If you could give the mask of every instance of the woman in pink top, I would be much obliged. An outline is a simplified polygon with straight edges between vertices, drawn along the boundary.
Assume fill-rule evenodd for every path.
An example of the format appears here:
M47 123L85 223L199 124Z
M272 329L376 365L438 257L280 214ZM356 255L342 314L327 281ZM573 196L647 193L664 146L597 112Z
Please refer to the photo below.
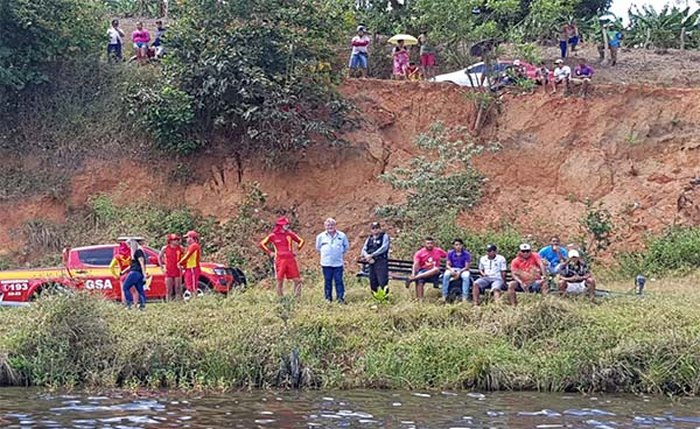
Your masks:
M409 61L410 59L408 50L405 45L403 40L398 40L398 44L393 50L393 75L395 79L405 79L407 75L406 71L409 65Z
M138 21L136 30L132 32L132 39L134 48L136 55L138 61L143 64L147 59L147 53L148 45L150 41L150 33L143 28L143 23Z

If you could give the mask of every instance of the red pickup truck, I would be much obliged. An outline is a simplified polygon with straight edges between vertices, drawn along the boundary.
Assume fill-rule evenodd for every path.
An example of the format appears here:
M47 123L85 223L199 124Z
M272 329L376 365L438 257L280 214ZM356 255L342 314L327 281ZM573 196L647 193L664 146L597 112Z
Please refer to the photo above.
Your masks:
M115 301L121 301L122 293L120 279L113 276L108 268L117 250L117 244L105 244L84 247L64 249L63 254L63 267L12 270L0 271L0 304L7 305L31 301L42 293L58 289L84 289L98 292ZM233 289L245 287L246 281L244 273L239 268L230 268L217 263L202 262L198 288L204 292L208 291L226 293ZM159 265L158 252L144 245L143 249L147 258L147 274L152 277L145 289L147 300L160 300L166 297L165 277Z

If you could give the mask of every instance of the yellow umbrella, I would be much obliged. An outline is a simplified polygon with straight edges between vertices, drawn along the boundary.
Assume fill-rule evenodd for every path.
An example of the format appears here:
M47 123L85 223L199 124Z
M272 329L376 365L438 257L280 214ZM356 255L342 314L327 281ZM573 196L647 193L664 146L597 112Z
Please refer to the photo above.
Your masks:
M410 35L406 34L399 34L392 36L387 42L394 45L398 45L398 40L403 40L405 45L409 46L416 45L418 44L418 40L414 37Z

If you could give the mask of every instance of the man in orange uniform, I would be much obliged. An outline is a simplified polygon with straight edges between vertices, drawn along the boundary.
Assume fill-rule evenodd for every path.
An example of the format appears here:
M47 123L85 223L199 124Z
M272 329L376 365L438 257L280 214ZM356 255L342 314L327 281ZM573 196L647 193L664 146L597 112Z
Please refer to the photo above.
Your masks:
M117 252L110 264L109 268L112 275L122 283L131 265L131 251L126 242L121 242L118 247ZM125 303L125 297L122 293L122 299Z
M180 237L176 234L169 234L167 237L167 245L162 248L159 255L160 265L165 277L166 291L167 289L166 301L173 299L177 299L181 298L183 294L182 281L182 270L178 264L184 254L184 250L180 243Z
M289 221L286 217L280 217L277 221L272 232L262 240L259 244L263 251L269 256L273 256L275 269L278 296L283 296L283 285L285 278L294 281L294 293L298 298L301 294L301 281L299 272L295 257L297 251L301 250L305 242L295 233L291 231ZM293 243L298 243L295 251ZM270 249L269 244L272 244L273 250Z
M183 298L188 299L195 295L197 292L198 281L201 273L200 265L201 255L201 250L199 234L195 231L190 231L185 234L188 246L186 252L180 259L178 265L184 268L184 272L185 286L186 290Z

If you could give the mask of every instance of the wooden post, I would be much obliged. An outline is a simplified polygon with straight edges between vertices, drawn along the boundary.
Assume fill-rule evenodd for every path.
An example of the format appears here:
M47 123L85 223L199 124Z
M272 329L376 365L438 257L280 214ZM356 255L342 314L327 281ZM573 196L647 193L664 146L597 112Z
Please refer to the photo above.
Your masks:
M610 55L610 50L607 32L606 27L604 24L602 27L603 38L604 50L604 55L608 60L609 63L611 59Z
M682 27L680 37L680 50L683 51L685 46L685 42L686 28L684 27Z

